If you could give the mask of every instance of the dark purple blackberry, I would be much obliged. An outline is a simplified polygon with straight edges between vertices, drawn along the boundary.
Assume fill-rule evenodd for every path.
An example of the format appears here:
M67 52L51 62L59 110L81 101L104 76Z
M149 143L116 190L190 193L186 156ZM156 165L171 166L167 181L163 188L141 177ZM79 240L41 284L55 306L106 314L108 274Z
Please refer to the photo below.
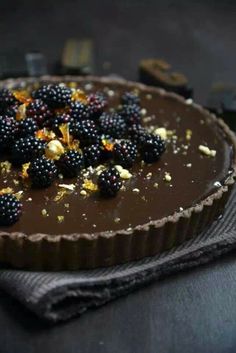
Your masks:
M40 99L44 101L49 107L54 108L62 108L69 104L71 100L71 97L72 93L71 89L63 85L57 84L47 84L49 85L44 85L32 93L33 98Z
M71 150L61 155L61 156L57 163L59 170L64 176L69 178L76 177L81 170L83 169L84 165L84 159L82 154L76 151L72 150Z
M46 145L45 141L36 138L32 136L27 136L29 137L21 138L15 142L11 150L11 155L13 164L18 165L20 165L29 162L33 159L35 158L43 155L45 150Z
M16 132L16 123L14 119L9 117L4 116L0 116L0 151L4 150L9 147L10 147L10 145L14 140Z
M121 97L121 104L124 105L140 105L140 99L138 95L133 92L125 92Z
M22 204L14 195L10 194L2 194L4 195L0 195L0 226L9 226L17 222L19 219L21 215L22 211Z
M99 175L98 180L97 182L100 193L105 196L115 196L121 188L122 184L119 173L116 169L116 168L113 167L106 170Z
M113 152L113 156L115 163L120 165L126 168L130 168L134 163L137 156L137 150L136 145L129 141L125 141L126 140L114 144Z
M83 152L85 162L85 166L87 167L92 166L92 167L96 166L100 163L102 155L101 147L99 144L95 144L90 146L84 147Z
M94 93L89 95L88 98L88 107L91 119L98 119L104 111L104 110L107 106L108 103L107 100L103 94L98 92L99 93Z
M147 132L144 127L143 127L139 124L134 124L130 126L129 125L128 132L128 137L137 145L139 145L141 142L143 137L147 135Z
M139 124L141 120L141 117L140 108L138 105L134 104L130 105L124 105L119 109L119 113L125 120L127 124L128 125Z
M29 176L32 183L32 186L38 188L42 188L50 186L56 178L57 176L57 168L54 162L53 161L48 159L44 156L43 156L33 160L30 164L30 165L27 171Z
M76 120L88 119L89 117L89 110L87 105L82 103L83 102L78 101L70 103L69 113L73 119L74 118Z
M97 143L99 139L98 131L96 126L94 122L91 120L84 120L78 121L78 120L73 123L72 122L70 129L71 134L77 139L79 140L82 147Z
M143 136L141 143L141 147L140 151L142 159L147 163L152 163L158 160L165 150L165 143L158 134L157 136L150 134L145 135L147 136Z
M3 114L9 117L11 117L15 119L16 117L17 111L18 113L19 106L20 105L17 104L13 105L9 107L5 110L5 114Z
M30 103L27 107L26 112L26 116L34 119L37 123L39 127L42 127L45 121L50 119L51 117L52 119L53 114L52 112L46 103L39 99L36 99L36 100Z
M127 127L125 121L119 114L115 113L110 114L108 113L103 113L99 119L100 129L102 134L108 135L115 138L122 138L125 136Z
M14 104L18 103L18 101L15 97L13 93L9 90L5 88L1 88L3 89L0 89L0 112L2 112L7 108Z
M38 126L35 120L31 118L26 118L26 119L19 121L18 126L18 130L17 135L20 137L33 136L38 129Z
M59 130L60 125L68 123L72 123L73 120L72 120L70 115L66 113L64 113L60 115L57 115L44 123L44 126L49 128L50 129L59 136L62 136L60 129Z

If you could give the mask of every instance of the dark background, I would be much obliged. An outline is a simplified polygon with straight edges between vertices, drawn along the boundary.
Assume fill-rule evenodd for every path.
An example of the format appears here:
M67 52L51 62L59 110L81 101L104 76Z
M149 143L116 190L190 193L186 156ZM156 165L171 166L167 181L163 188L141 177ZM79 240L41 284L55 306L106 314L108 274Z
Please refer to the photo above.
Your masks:
M14 59L16 64L25 51L40 50L47 56L49 70L54 70L55 63L60 58L65 41L70 37L79 38L87 37L93 39L95 46L95 73L100 74L118 73L128 79L137 79L137 66L140 59L150 57L161 57L172 63L174 67L186 74L195 90L196 100L205 103L211 85L216 81L236 84L236 1L157 1L153 0L99 1L51 1L10 1L0 0L0 52ZM88 313L67 323L53 327L41 322L10 298L0 291L0 353L78 352L93 353L105 352L110 353L183 352L236 352L236 267L235 254L231 254L218 261L203 267L165 279L106 306ZM110 70L104 69L104 62L111 63Z

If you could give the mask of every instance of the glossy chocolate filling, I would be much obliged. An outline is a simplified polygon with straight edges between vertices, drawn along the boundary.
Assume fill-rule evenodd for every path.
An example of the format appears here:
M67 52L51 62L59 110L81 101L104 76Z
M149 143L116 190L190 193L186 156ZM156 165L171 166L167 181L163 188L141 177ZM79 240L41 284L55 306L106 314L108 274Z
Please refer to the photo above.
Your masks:
M143 165L138 161L131 171L132 178L124 182L126 190L120 191L115 198L106 199L101 197L96 193L91 193L85 197L79 194L82 188L82 178L59 180L47 189L37 190L26 188L23 195L23 214L19 222L10 227L1 227L1 231L12 232L19 232L29 235L37 233L41 233L54 235L78 233L94 233L113 230L126 229L147 223L151 220L157 220L193 206L214 192L231 172L233 157L233 149L222 128L193 106L180 101L170 96L163 96L156 92L141 90L140 94L142 108L146 109L147 113L143 125L165 127L177 136L176 144L172 141L167 144L167 150L158 162L151 165ZM123 84L110 83L106 84L95 82L91 91L102 90L108 91L109 107L117 106L120 95L123 91L127 91L127 87ZM17 176L18 170L13 170L7 175L0 174L0 189L12 186L15 192L23 189L21 184L16 186L13 181ZM60 189L57 185L61 183L69 184L77 183L75 191L66 195L59 201L54 200ZM204 145L216 151L216 157L210 157L202 154L199 150L199 145ZM189 128L192 132L191 140L186 140L186 132ZM170 173L171 181L163 180L166 172ZM80 88L90 88L87 82L80 84ZM57 216L63 216L64 220L60 223ZM47 215L42 215L42 210L46 210Z

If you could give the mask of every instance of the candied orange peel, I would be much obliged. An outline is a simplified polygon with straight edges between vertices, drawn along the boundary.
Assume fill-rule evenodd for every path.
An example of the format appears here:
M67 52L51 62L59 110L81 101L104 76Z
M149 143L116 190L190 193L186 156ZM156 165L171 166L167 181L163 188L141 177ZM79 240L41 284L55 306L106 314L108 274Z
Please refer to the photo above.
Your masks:
M20 176L22 179L26 179L29 178L28 171L28 169L30 165L30 163L26 163L22 165L22 171L20 172Z
M71 99L73 101L78 101L84 104L88 104L88 100L86 95L84 91L80 89L76 89L72 94Z
M113 151L114 145L115 144L106 139L103 139L102 142L102 144L105 150L109 151Z
M22 103L27 105L32 102L32 98L29 95L28 91L24 90L15 90L14 92L13 90L13 94L16 99Z
M45 128L44 129L38 130L35 135L35 137L37 137L39 139L47 141L51 141L51 140L55 139L56 136L54 132Z

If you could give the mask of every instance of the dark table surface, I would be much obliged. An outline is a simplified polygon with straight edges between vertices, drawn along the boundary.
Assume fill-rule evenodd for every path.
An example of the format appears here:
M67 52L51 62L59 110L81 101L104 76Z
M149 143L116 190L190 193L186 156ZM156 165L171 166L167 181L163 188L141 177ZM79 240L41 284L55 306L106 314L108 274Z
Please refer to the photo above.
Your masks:
M47 56L50 69L60 56L64 43L68 37L81 38L88 37L93 39L96 47L96 73L101 74L117 73L132 80L137 79L137 64L143 57L163 57L188 76L195 90L195 99L203 104L213 82L236 83L236 5L235 1L157 1L153 0L99 1L54 0L36 2L27 0L4 1L0 0L0 50L17 57L18 53L35 49L40 50ZM236 352L236 267L235 254L230 254L217 261L193 270L170 277L66 323L54 327L41 322L12 299L0 291L0 353L39 353L43 352L72 353L77 352L94 353L105 352L109 353L176 352L215 352ZM108 71L104 65L105 61L111 64Z

